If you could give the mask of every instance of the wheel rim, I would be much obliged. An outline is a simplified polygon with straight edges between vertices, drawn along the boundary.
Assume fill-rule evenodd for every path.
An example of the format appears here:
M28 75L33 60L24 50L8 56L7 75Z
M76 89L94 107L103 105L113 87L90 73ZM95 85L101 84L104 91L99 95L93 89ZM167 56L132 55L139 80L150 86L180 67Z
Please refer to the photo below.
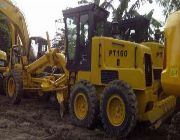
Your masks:
M15 90L15 82L13 78L14 77L10 77L8 81L8 93L10 97L13 97Z
M106 110L109 121L113 126L119 126L124 122L125 116L125 105L121 97L117 95L113 95L109 98Z
M75 114L78 119L82 120L87 116L88 108L88 102L86 96L82 93L78 93L75 98L74 103L74 110Z

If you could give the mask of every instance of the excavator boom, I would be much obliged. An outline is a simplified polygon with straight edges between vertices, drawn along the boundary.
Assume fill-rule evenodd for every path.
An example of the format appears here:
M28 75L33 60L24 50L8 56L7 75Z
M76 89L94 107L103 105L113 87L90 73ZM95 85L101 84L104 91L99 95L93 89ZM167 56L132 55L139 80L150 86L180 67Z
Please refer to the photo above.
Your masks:
M27 27L24 16L23 15L19 8L13 4L10 0L0 0L0 12L2 12L8 19L16 28L18 33L19 33L22 43L22 44L25 49L27 55L29 43L29 34L27 28Z

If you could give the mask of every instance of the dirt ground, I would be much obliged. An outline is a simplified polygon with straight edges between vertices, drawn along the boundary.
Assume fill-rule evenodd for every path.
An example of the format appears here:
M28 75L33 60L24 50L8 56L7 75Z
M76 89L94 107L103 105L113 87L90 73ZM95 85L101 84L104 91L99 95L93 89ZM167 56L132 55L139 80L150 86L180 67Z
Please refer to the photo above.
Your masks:
M9 104L7 97L0 95L0 140L26 140L24 139L33 140L37 139L41 140L61 140L65 139L70 140L96 140L106 139L104 140L113 139L121 139L119 138L115 138L105 135L101 127L94 130L88 130L83 128L79 128L71 125L69 116L70 115L66 114L62 121L60 118L56 106L51 103L44 102L40 101L37 97L35 97L28 99L22 99L21 104L17 106ZM167 131L168 125L164 124L160 129L156 130L152 130L148 128L144 128L143 126L139 125L127 139L128 140L166 140Z

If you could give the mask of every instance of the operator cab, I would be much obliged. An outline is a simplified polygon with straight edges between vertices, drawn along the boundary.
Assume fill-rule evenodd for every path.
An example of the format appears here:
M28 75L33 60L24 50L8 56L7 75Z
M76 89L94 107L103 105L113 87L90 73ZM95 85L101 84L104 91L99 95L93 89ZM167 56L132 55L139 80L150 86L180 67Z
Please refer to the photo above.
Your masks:
M30 40L29 50L28 53L29 51L28 59L29 61L27 62L31 63L38 59L39 58L44 55L47 50L47 40L43 38L39 37L31 37Z
M75 8L64 10L63 13L65 25L66 40L67 44L66 43L67 65L67 69L70 71L75 72L80 70L85 71L90 71L91 69L91 53L92 37L95 36L103 36L105 33L104 27L107 21L107 18L109 14L109 12L108 12L102 8L101 8L94 4L90 4L90 5L83 6Z

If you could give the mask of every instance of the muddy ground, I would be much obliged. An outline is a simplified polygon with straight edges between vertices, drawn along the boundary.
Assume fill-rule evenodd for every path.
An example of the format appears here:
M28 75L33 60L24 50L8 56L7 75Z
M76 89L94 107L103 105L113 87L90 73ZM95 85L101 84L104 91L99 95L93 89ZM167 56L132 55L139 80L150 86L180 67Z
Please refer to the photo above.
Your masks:
M32 97L29 99L22 99L21 104L17 106L9 104L7 97L0 95L0 140L23 140L27 139L32 140L40 139L45 140L61 140L65 139L70 140L91 140L95 139L99 140L104 139L106 140L111 139L119 139L117 138L113 138L105 135L101 127L94 130L94 131L76 127L71 125L69 116L70 115L66 114L62 121L58 113L57 108L54 104L40 101L38 97ZM160 129L156 130L152 130L141 125L138 125L133 132L127 139L128 140L166 140L168 125L166 122Z

